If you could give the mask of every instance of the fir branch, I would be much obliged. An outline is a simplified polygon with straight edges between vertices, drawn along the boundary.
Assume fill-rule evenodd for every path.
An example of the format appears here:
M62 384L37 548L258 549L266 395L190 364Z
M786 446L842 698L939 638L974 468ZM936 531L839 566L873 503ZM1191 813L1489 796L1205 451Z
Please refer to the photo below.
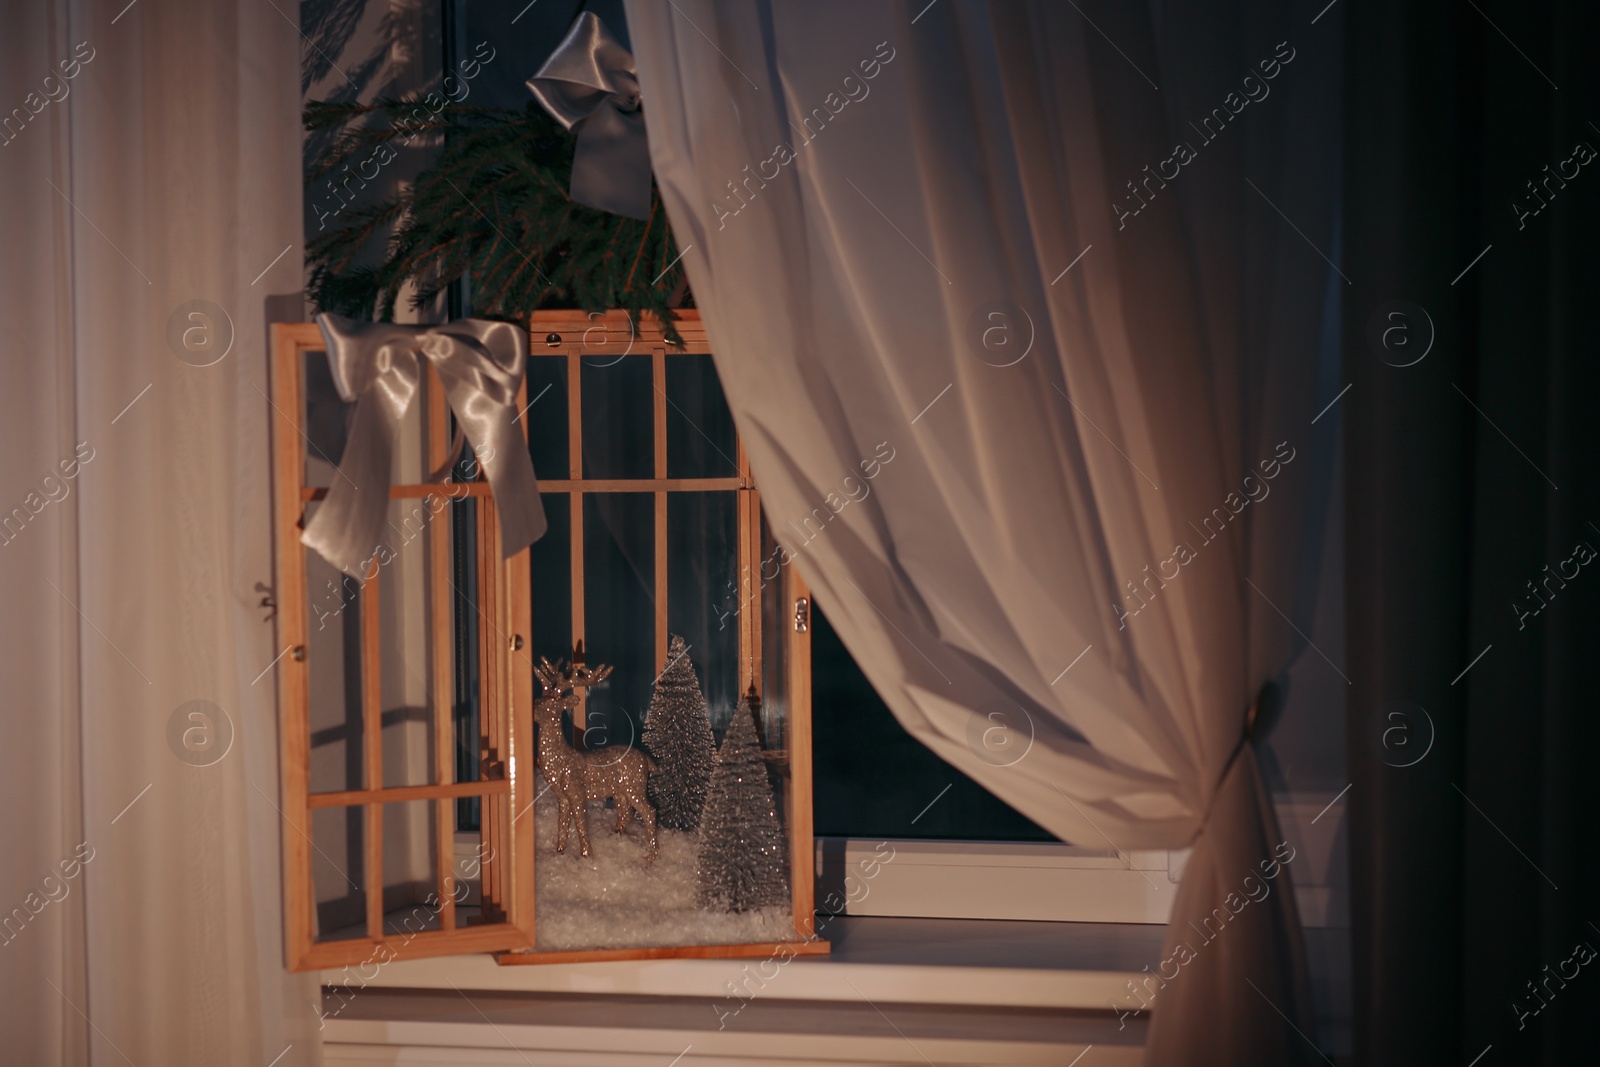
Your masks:
M450 103L435 110L414 99L383 99L372 104L308 103L303 118L308 131L340 131L307 169L308 182L315 181L395 141L413 144L417 135L443 136L434 161L397 195L362 208L336 212L342 223L309 242L310 298L321 309L391 321L408 282L415 287L413 306L429 305L453 280L470 278L478 315L524 323L537 307L562 306L597 312L621 307L635 326L644 313L658 318L669 343L681 343L669 303L684 268L678 264L651 283L635 282L641 263L671 262L677 254L669 225L656 226L660 193L653 189L651 217L641 221L614 216L573 203L567 195L575 141L534 102L521 111ZM379 261L370 262L377 241Z

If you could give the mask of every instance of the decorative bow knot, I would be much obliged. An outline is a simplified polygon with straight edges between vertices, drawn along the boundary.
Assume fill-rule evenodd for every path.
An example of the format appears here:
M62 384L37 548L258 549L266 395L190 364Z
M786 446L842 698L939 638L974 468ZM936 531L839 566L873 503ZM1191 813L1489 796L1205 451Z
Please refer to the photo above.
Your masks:
M468 319L437 326L360 323L324 312L316 320L324 338L332 377L341 398L357 404L336 479L302 533L301 541L344 572L360 578L385 537L392 457L402 418L420 389L423 356L433 363L461 433L470 441L497 503L504 554L509 557L542 536L547 526L527 445L515 427L516 399L528 359L527 334L510 323Z
M580 14L564 39L527 85L539 102L568 130L576 130L577 139L569 193L573 201L626 217L648 219L651 205L651 171L647 138L634 59L593 12Z

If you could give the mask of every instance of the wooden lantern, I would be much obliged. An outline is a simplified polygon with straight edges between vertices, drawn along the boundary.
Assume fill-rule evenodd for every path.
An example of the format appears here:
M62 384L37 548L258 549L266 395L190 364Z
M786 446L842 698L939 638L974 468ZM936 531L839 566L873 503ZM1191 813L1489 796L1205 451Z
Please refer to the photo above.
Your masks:
M450 415L433 368L402 432L390 493L394 551L359 580L338 574L298 539L304 522L333 482L347 412L331 388L320 332L312 323L273 326L272 386L281 748L286 962L296 971L487 951L504 964L680 957L788 956L829 950L814 934L808 592L792 567L779 567L776 581L761 574L771 546L744 450L737 442L722 473L674 471L669 446L669 366L680 357L710 355L698 314L689 310L677 325L685 345L669 347L653 323L633 330L622 313L538 312L530 322L530 369L519 400L521 428L565 423L565 469L534 448L539 487L554 521L545 541L503 560L490 487L458 466L444 480L429 480L452 462ZM542 825L533 715L538 657L586 648L592 664L609 657L591 612L585 522L611 494L626 494L635 522L626 535L650 546L653 618L647 621L656 672L666 667L669 620L686 598L718 596L722 590L669 588L669 556L679 548L668 522L674 494L729 495L735 531L727 568L737 567L735 630L737 677L724 655L722 689L755 693L764 708L763 750L780 793L793 909L777 935L757 941L677 944L664 935L638 937L640 943L554 947L540 937L540 864L575 861L539 850ZM583 390L595 367L624 366L636 383L648 382L654 455L632 458L649 469L607 471L604 417L585 409ZM580 691L571 712L573 739L581 745L591 731L588 692ZM538 584L558 572L566 583L556 596ZM564 647L538 648L548 633L571 639ZM589 814L594 833L609 833L597 808ZM463 826L470 805L478 828Z

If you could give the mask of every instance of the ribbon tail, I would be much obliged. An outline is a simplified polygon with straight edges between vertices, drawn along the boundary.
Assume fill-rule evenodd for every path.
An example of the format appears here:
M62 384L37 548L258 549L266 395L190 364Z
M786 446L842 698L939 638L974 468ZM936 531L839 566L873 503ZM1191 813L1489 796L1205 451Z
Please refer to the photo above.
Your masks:
M358 324L326 313L318 317L335 383L342 397L357 403L336 478L306 524L300 540L345 573L364 580L375 562L386 563L390 468L400 427L421 383L420 353L433 361L461 431L472 444L493 491L505 555L514 555L544 533L547 525L526 443L515 425L516 397L527 365L527 334L509 323L468 320L446 326L424 328L386 324Z
M337 568L354 577L363 578L386 535L389 480L395 429L376 404L364 396L358 401L347 442L334 481L304 529L300 540Z
M600 105L577 129L577 138L569 192L570 198L579 203L625 217L641 220L650 218L651 198L651 169L647 131L640 111L622 112L608 101Z
M493 432L496 442L493 458L483 464L494 496L501 532L503 556L509 558L543 536L548 526L527 445L508 418L498 419Z
M306 522L300 540L344 573L363 580L386 535L391 464L399 422L416 391L420 368L405 343L409 340L406 327L357 323L341 316L323 313L316 320L324 340L330 372L340 397L356 405L337 473L322 502ZM376 352L387 348L392 358L376 361ZM378 374L371 369L375 361L387 368Z
M494 353L498 358L486 357L476 369L458 357L435 362L449 403L489 482L499 519L503 555L509 558L543 536L548 526L526 441L515 425L515 400L525 370L527 357L527 335L509 323L468 321L454 326L473 330L473 336L453 336L458 344Z

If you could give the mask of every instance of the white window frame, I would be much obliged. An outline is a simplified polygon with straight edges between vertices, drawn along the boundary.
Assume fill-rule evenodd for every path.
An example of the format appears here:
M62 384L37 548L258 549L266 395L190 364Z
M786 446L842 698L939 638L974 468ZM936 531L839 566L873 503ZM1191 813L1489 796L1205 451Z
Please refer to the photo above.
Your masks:
M816 837L818 908L843 900L839 915L863 916L1165 924L1170 914L1186 852L1147 850L1122 853L1051 842L892 840ZM877 872L869 881L861 875L863 868Z
M817 904L819 912L864 916L1166 924L1190 850L1106 851L1054 842L901 840L818 836L816 840ZM1330 790L1276 796L1274 801L1281 835L1297 850L1293 870L1297 906L1304 926L1348 926L1348 914L1332 884L1344 826L1340 795ZM874 871L869 881L861 872Z

